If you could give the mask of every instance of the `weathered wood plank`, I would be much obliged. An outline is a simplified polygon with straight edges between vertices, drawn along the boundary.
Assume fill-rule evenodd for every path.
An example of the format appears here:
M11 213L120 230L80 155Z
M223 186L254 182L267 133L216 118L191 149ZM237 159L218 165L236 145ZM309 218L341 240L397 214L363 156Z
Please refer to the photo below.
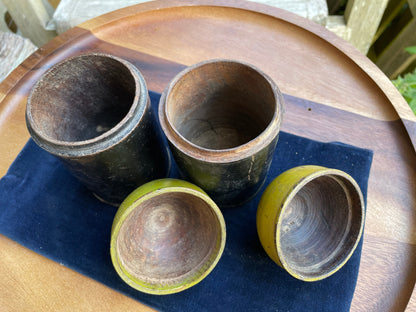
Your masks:
M6 24L4 16L7 11L7 9L4 4L3 4L1 0L0 1L0 31L6 32L10 31Z
M55 31L46 30L45 28L47 23L50 19L50 15L47 8L44 4L42 0L2 0L4 4L13 18L23 36L30 39L36 46L41 46L53 38L57 35Z
M414 17L416 18L416 0L409 0L407 1L410 9Z
M347 27L351 29L351 37L349 38L349 42L359 49L362 53L367 54L373 39L384 13L388 0L349 0L347 4L345 15L346 23Z
M22 37L9 32L0 32L0 82L15 68L21 63L32 53L36 50L36 46L28 39Z
M326 28L340 37L347 41L348 41L351 36L351 29L346 26L344 16L338 15L329 15L327 19Z
M383 52L375 64L382 69L385 74L392 79L396 78L402 71L407 68L410 64L416 57L416 55L412 57L409 53L404 50L405 47L416 45L416 19L413 19L391 43Z
M389 26L393 20L399 13L407 2L407 0L389 0L384 14L377 31L373 38L372 44L373 43L380 37L380 36Z

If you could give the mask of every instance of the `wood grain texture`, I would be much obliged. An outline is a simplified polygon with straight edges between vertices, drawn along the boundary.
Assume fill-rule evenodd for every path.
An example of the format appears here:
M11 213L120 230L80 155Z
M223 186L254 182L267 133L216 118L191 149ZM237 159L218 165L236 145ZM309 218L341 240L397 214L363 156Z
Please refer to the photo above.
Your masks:
M264 249L270 258L294 277L306 281L316 281L327 277L339 270L342 266L353 253L361 239L365 217L365 209L364 200L359 187L351 177L340 171L312 165L293 167L282 173L271 182L262 194L257 210L256 220L259 239Z
M53 64L69 56L91 51L111 53L133 62L143 74L151 90L161 92L177 72L188 65L211 58L231 58L252 63L270 75L286 95L286 113L282 130L322 141L341 141L374 150L374 159L369 181L368 208L361 265L356 292L352 304L351 311L396 311L405 309L413 290L416 277L414 262L416 251L416 191L416 157L413 144L416 137L416 119L404 100L383 73L356 49L320 26L279 9L243 1L202 1L159 1L126 8L92 20L57 37L37 51L11 74L0 86L0 148L2 155L0 162L0 175L4 174L28 138L24 117L25 100L30 88L43 72ZM8 311L55 311L92 310L107 311L115 310L136 311L147 308L138 303L38 255L0 236L0 274L0 305ZM318 103L311 103L298 98L304 98Z
M35 253L0 235L0 247L2 251L0 255L0 273L2 277L0 285L0 306L2 312L15 311L23 312L44 311L136 311L154 311L154 310L139 304L134 300L110 289L97 282L64 267Z
M175 179L160 179L147 183L130 194L120 206L114 218L114 224L111 231L111 256L113 264L119 275L124 281L134 288L149 294L164 295L180 292L202 281L214 268L220 259L225 247L226 235L225 221L219 208L200 188L188 182Z

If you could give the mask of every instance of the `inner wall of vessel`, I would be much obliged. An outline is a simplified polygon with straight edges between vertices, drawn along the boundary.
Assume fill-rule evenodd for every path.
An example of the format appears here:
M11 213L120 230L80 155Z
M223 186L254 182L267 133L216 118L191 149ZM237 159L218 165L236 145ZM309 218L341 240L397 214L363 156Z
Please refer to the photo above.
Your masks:
M330 272L340 264L350 252L356 243L361 228L362 212L361 201L354 187L347 179L329 176L322 176L314 179L303 186L293 198L282 216L282 223L280 231L280 242L283 256L290 267L299 275L313 278Z
M53 67L40 81L31 97L31 110L33 121L42 135L58 141L71 142L79 142L95 138L115 127L128 113L133 103L136 90L135 80L128 68L117 60L103 56L89 55L68 60Z
M203 266L209 266L217 247L220 236L220 225L216 216L207 203L200 198L186 193L172 192L146 200L129 215L121 227L117 241L119 257L127 271L140 280L153 284L178 283L190 275L194 274L198 275Z
M250 67L243 64L231 62L214 62L205 64L190 71L180 78L173 87L167 98L167 115L172 125L180 135L197 146L208 149L219 150L234 148L247 143L259 136L267 127L273 119L277 106L275 94L270 83L262 74Z

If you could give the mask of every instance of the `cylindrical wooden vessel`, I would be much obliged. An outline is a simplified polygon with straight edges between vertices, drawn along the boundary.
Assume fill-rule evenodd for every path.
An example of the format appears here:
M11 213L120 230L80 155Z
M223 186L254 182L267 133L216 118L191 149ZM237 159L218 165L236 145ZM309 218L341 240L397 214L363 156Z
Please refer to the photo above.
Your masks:
M177 75L163 93L160 101L159 116L161 126L170 144L172 152L183 176L201 187L221 206L234 206L239 205L252 198L258 191L265 180L277 142L283 114L283 100L280 91L270 77L251 65L231 60L210 60L191 66Z
M226 235L225 222L221 212L217 206L202 189L188 182L175 179L162 179L150 182L138 188L125 199L117 212L112 226L111 243L111 255L113 264L120 277L133 288L146 293L161 295L174 293L182 291L200 282L212 271L218 262L224 250Z
M147 88L144 79L137 68L125 60L109 55L92 53L70 58L55 65L42 76L32 89L28 98L26 113L27 127L34 141L45 150L59 157L69 170L99 198L106 202L117 205L132 191L140 185L154 179L167 177L169 169L169 158L166 147L162 143L160 131L156 125L156 116L152 112Z
M356 248L361 237L364 225L365 209L362 192L354 179L343 171L316 166L300 166L289 170L283 173L270 183L263 194L257 210L257 229L261 243L268 255L279 265L296 278L306 281L314 281L323 279L333 274L343 266L351 256Z

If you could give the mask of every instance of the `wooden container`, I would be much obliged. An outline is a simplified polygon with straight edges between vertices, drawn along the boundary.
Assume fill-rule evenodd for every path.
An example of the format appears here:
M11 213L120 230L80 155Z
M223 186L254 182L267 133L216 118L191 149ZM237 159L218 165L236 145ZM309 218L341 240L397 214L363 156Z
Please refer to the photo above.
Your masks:
M183 175L205 190L220 206L234 206L242 204L253 197L264 183L278 138L283 112L283 100L280 91L270 77L251 65L231 60L210 60L189 67L177 75L163 93L160 101L159 116L161 126L170 144L173 155Z
M217 206L202 189L188 182L174 179L163 179L150 182L140 187L130 194L121 205L115 217L112 228L111 241L111 256L114 267L122 279L132 287L142 292L159 295L175 293L186 289L196 284L206 277L213 269L219 260L224 250L226 235L225 224L222 214Z
M306 281L316 281L330 276L342 267L352 255L361 237L364 225L365 211L363 197L359 187L352 177L342 171L316 166L301 166L289 170L283 173L270 183L263 194L257 210L257 229L261 243L269 256L279 265L296 278Z
M99 198L108 203L119 205L124 198L138 186L154 179L167 177L169 170L169 160L166 148L162 143L156 123L156 116L152 112L147 88L144 80L138 69L130 63L115 56L91 53L67 59L55 65L42 76L32 89L28 98L26 110L26 120L28 129L35 142L45 150L59 157L69 170Z

